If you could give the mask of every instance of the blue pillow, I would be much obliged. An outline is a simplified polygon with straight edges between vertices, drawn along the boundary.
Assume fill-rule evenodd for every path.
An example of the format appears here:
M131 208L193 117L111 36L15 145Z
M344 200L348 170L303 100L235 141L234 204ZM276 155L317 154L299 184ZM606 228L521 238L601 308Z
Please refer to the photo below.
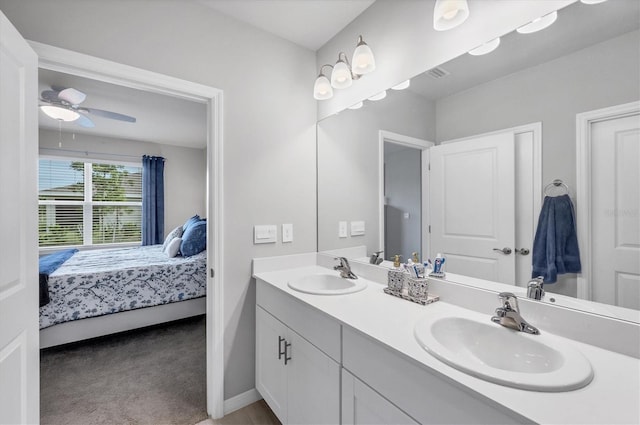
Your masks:
M192 224L187 228L182 237L182 241L180 245L180 253L185 257L196 255L206 249L206 238L207 234L206 227L206 219L200 220Z
M184 233L187 229L189 227L193 224L199 221L200 219L199 215L195 214L197 215L195 215L187 220L184 224L182 228Z

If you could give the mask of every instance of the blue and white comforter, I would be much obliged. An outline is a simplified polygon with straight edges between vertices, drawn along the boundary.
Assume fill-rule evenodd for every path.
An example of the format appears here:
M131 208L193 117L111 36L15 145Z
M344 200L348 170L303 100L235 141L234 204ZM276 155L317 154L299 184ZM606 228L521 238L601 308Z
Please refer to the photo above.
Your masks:
M64 322L140 308L181 301L206 295L206 251L187 258L180 257L170 258L163 253L161 245L82 251L75 254L59 268L49 276L49 285L50 303L40 308L40 329Z

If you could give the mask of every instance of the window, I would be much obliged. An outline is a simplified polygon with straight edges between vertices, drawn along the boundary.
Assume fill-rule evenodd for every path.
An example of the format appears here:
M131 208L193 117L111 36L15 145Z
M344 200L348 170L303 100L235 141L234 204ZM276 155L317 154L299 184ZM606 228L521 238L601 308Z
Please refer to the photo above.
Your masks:
M142 181L142 165L71 161L64 159L48 159L40 158L39 163L39 247L79 245L100 245L141 241Z

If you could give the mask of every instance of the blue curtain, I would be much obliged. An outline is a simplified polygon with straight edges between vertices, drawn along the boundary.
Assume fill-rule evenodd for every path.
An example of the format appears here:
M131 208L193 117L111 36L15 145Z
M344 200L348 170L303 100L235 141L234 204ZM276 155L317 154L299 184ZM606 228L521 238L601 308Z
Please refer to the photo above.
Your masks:
M142 191L142 245L162 244L164 237L164 158L144 155L142 159L143 166L142 181L143 186Z

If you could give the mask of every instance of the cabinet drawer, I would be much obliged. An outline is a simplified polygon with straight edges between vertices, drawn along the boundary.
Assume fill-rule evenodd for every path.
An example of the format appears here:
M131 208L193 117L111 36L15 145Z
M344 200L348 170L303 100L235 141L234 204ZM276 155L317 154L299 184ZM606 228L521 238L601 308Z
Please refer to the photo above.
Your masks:
M531 422L481 395L455 386L450 382L392 350L346 326L343 329L343 367L370 386L377 392L422 424L462 424L481 423L504 424L527 423Z
M288 294L259 279L256 279L256 303L297 333L303 336L307 340L337 362L341 362L341 346L340 341L341 335L340 324L323 313L297 300Z

